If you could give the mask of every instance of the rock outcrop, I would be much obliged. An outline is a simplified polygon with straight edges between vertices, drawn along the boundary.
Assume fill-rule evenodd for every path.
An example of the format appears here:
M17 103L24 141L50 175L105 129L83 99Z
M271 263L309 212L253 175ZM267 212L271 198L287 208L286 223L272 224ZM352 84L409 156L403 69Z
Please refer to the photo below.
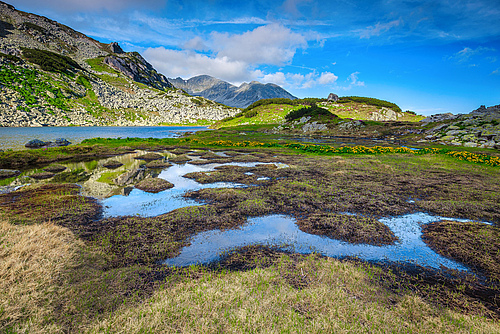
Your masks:
M500 105L487 108L483 106L465 115L453 115L445 114L441 117L440 115L436 115L430 116L437 122L453 120L451 122L438 124L425 131L425 137L419 142L434 142L443 144L470 147L491 148L500 149ZM429 124L430 122L423 122L423 126Z

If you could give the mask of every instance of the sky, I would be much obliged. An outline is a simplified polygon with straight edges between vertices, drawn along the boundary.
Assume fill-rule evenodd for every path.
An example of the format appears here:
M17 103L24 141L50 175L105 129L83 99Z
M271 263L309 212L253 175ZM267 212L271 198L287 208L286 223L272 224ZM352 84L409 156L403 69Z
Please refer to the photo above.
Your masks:
M395 102L404 110L411 110L423 115L450 112L455 114L468 113L482 105L490 106L500 104L500 0L277 0L206 0L202 1L158 0L4 0L20 10L45 16L64 24L104 43L118 42L125 51L138 51L161 73L171 78L180 77L186 79L198 75L207 74L237 85L255 80L260 82L278 84L297 97L327 97L331 92L341 96L367 96Z

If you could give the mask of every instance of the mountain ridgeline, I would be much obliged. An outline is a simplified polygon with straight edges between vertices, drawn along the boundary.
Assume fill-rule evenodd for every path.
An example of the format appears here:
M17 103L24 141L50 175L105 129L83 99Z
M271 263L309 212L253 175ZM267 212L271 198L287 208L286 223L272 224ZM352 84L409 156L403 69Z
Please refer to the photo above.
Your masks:
M103 126L107 125L122 126L162 125L167 124L209 124L236 114L240 111L234 107L245 107L261 98L278 97L295 98L276 85L253 82L236 87L220 80L206 76L195 77L189 80L173 79L174 84L160 73L137 52L124 52L117 43L104 44L66 26L45 17L20 11L0 0L0 126Z
M256 81L242 84L238 87L226 82L207 75L201 75L185 80L181 78L167 79L176 87L182 89L188 93L195 96L200 96L232 107L241 108L245 108L257 101L263 99L281 98L296 99L296 97L277 85L269 83L263 84Z

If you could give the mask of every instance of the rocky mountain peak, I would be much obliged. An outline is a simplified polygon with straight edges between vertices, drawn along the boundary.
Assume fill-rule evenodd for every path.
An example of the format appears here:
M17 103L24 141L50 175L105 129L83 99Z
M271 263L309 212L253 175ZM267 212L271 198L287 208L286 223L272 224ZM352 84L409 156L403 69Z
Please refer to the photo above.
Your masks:
M113 42L109 44L108 43L111 52L117 54L123 54L125 53L122 48L121 48L117 42Z
M222 80L206 75L201 75L185 80L181 78L171 79L167 79L176 87L182 89L193 95L202 96L206 98L232 107L245 108L257 100L265 98L284 98L297 99L295 97L282 88L274 84L263 84L257 81L253 81L249 83L243 83L238 87Z

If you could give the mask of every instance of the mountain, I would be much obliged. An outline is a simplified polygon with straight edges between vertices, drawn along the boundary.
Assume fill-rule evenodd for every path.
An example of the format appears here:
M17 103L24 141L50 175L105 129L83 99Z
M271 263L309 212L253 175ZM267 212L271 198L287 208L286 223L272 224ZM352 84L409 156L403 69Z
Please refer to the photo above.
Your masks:
M168 80L176 87L182 89L188 93L197 96L201 96L206 98L232 107L245 108L254 102L261 99L278 98L282 98L297 99L293 95L277 85L269 83L265 84L254 81L248 83L244 83L238 87L229 83L207 75L201 75L185 80L179 77L174 79L170 78Z
M16 10L13 6L0 1L0 126L57 126L78 125L82 126L99 125L150 125L209 122L237 114L237 110L206 99L202 97L193 97L174 87L165 76L159 73L138 52L124 52L117 43L104 44L66 26L42 16Z

